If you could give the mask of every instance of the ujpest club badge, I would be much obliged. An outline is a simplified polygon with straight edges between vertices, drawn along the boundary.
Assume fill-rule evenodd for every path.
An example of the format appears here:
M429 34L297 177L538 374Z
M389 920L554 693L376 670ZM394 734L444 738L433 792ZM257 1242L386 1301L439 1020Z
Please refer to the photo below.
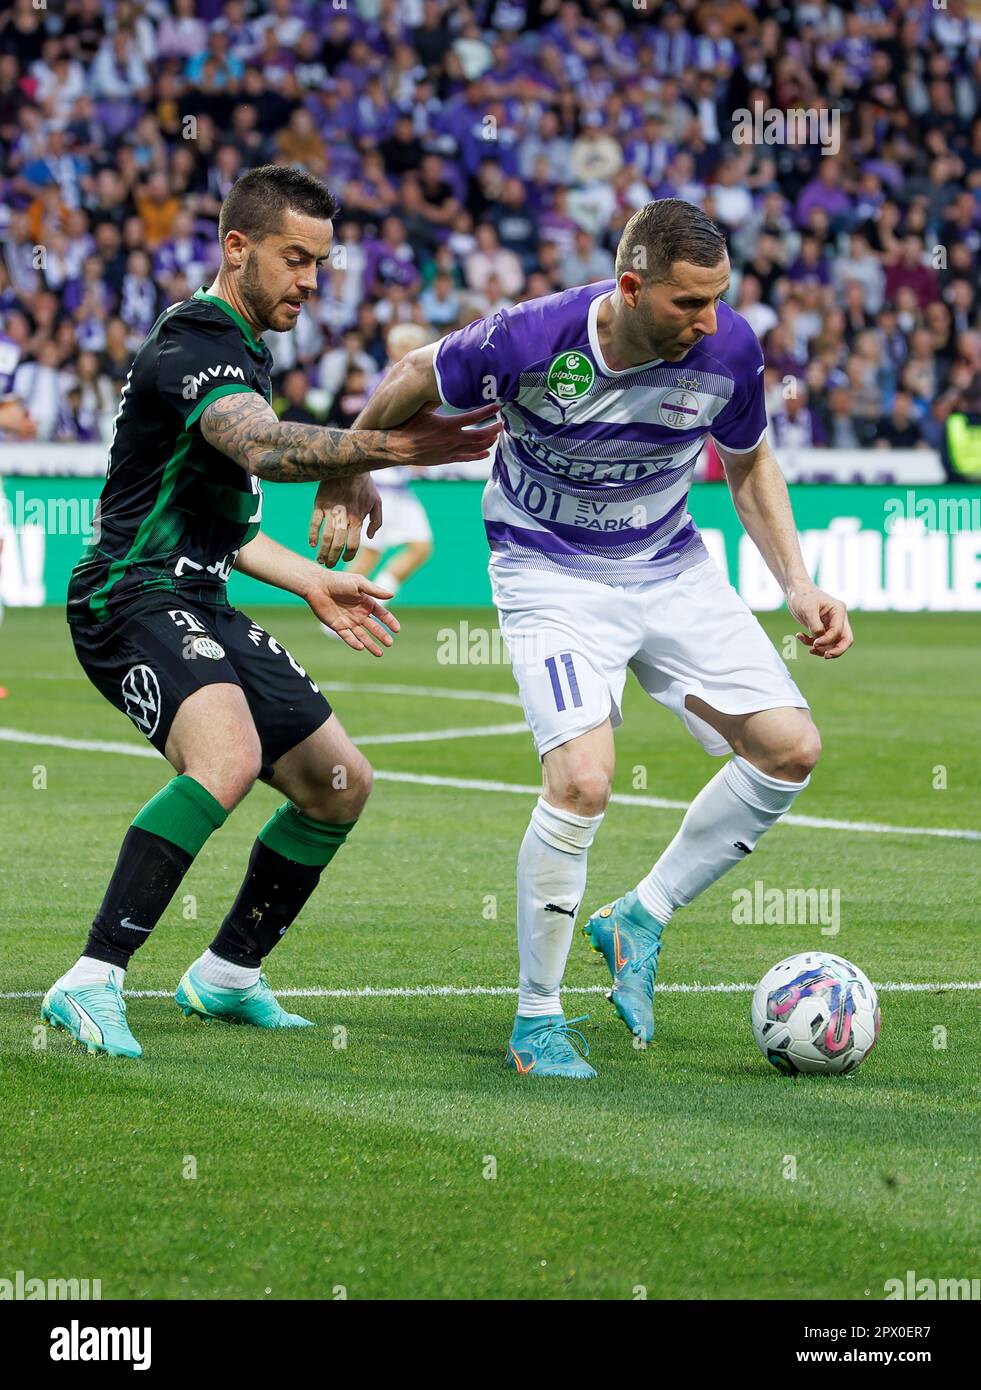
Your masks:
M694 428L699 422L702 410L702 404L696 393L701 389L699 379L694 373L678 374L675 381L675 388L664 394L659 403L658 411L661 422L672 428L681 430Z

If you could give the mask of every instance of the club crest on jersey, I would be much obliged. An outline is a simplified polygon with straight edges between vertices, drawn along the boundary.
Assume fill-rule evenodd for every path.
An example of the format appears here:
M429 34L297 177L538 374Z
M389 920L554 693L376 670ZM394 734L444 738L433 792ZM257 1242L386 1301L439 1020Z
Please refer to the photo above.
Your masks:
M209 637L199 637L194 639L192 645L196 654L210 659L219 659L225 657L225 649L216 641Z
M548 369L546 383L547 392L562 402L583 396L593 385L595 378L595 369L590 359L580 352L573 351L560 354L553 359Z
M151 737L156 730L159 721L161 704L159 686L155 672L149 666L142 664L131 667L120 684L126 713L146 737Z
M698 423L702 408L701 402L688 390L679 388L668 391L659 403L658 411L661 422L673 429L691 429Z

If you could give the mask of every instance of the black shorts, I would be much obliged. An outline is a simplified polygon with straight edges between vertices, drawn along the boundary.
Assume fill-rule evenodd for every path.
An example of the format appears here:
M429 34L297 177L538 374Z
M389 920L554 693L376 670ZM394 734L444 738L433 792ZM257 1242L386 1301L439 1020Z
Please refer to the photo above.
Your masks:
M87 676L112 704L130 717L138 729L162 754L176 713L184 699L208 684L229 683L241 686L262 744L262 777L268 779L273 763L321 726L331 714L331 707L317 685L287 650L245 614L229 606L198 604L162 591L139 598L105 623L69 623L76 653Z

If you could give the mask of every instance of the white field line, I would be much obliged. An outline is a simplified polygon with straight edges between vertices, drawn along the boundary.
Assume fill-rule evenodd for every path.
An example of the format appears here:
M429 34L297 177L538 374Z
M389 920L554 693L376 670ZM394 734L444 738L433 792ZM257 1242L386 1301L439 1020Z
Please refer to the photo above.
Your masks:
M781 818L779 825L857 833L922 836L981 842L981 830L955 828L902 826L883 823L854 821L788 814ZM144 758L161 757L152 747L120 742L74 739L0 727L0 741L54 747L77 751L113 753ZM374 776L378 780L415 785L449 788L460 790L538 796L541 788L533 784L514 784L482 779L469 779L375 769ZM442 738L460 738L475 734L511 734L525 731L525 725L518 723L465 730L456 729L404 734L371 736L354 742L398 743L438 741ZM625 793L614 793L611 800L614 804L654 809L685 810L689 804L683 801Z
M359 746L369 745L421 743L477 737L502 736L528 733L528 725L523 721L506 724L449 728L445 729L361 736L353 740ZM127 742L75 739L0 727L0 742L42 745L78 751L90 751L114 753L131 756L157 758L161 756L154 748Z
M479 736L498 736L520 734L528 735L528 725L522 721L508 724L464 727L429 731L361 736L353 740L359 747L372 744L402 744L441 741L467 738Z
M0 726L0 742L37 745L70 750L100 752L147 758L161 758L160 754L149 745L138 745L127 742L73 739L51 734L38 734Z
M843 830L858 833L914 835L981 841L981 831L968 829L900 826L881 823L861 822L787 814L777 824L819 829ZM487 780L465 779L431 775L376 770L374 774L376 779L413 784L511 794L540 795L541 787L533 784L511 784ZM611 798L613 804L660 809L687 810L689 803L683 801L624 793L614 793Z
M455 701L500 704L520 709L521 703L519 696L507 692L475 690L454 690L449 688L370 682L361 683L336 681L328 674L318 675L310 670L310 675L329 692L337 691L344 693L417 696ZM88 678L83 672L31 672L31 679L87 682Z
M274 991L278 998L399 998L498 997L516 996L517 988L507 986L468 986L426 985L411 987L371 987L329 989L316 987L283 989ZM873 985L878 992L919 993L981 991L981 981L957 981L953 982L884 982ZM657 994L726 994L751 993L756 985L745 982L711 984L697 983L670 983L657 986ZM571 995L594 995L607 993L608 985L562 986L561 993ZM173 991L159 990L123 990L128 998L173 999ZM0 1000L39 999L44 997L44 991L0 992Z
M495 703L520 708L522 703L516 694L503 692L456 690L440 687L374 683L348 683L335 681L326 675L321 682L328 691L338 691L346 693L412 695L467 702Z

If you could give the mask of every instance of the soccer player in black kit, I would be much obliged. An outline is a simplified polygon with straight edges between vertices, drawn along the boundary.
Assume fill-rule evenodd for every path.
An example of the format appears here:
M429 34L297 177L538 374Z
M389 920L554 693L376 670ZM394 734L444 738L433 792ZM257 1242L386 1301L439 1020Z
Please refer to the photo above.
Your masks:
M173 765L176 776L135 815L80 958L47 992L41 1017L93 1052L135 1057L142 1051L128 1024L121 988L133 952L145 943L198 852L260 777L288 798L259 832L238 894L209 948L183 973L175 998L185 1013L267 1028L309 1026L309 1021L283 1011L262 973L262 962L296 917L356 822L370 791L371 772L314 681L274 637L226 601L226 582L233 568L297 595L352 648L380 655L399 625L380 600L390 596L362 576L333 572L290 551L261 533L262 482L320 482L326 563L354 556L365 520L372 535L382 519L370 470L407 464L433 464L481 457L497 435L493 406L445 419L423 410L398 431L346 431L279 421L269 405L272 358L261 334L292 329L329 253L337 202L319 180L294 169L267 165L245 174L226 196L219 217L222 265L214 283L162 312L137 354L122 393L94 537L72 573L67 611L74 648L88 677Z

